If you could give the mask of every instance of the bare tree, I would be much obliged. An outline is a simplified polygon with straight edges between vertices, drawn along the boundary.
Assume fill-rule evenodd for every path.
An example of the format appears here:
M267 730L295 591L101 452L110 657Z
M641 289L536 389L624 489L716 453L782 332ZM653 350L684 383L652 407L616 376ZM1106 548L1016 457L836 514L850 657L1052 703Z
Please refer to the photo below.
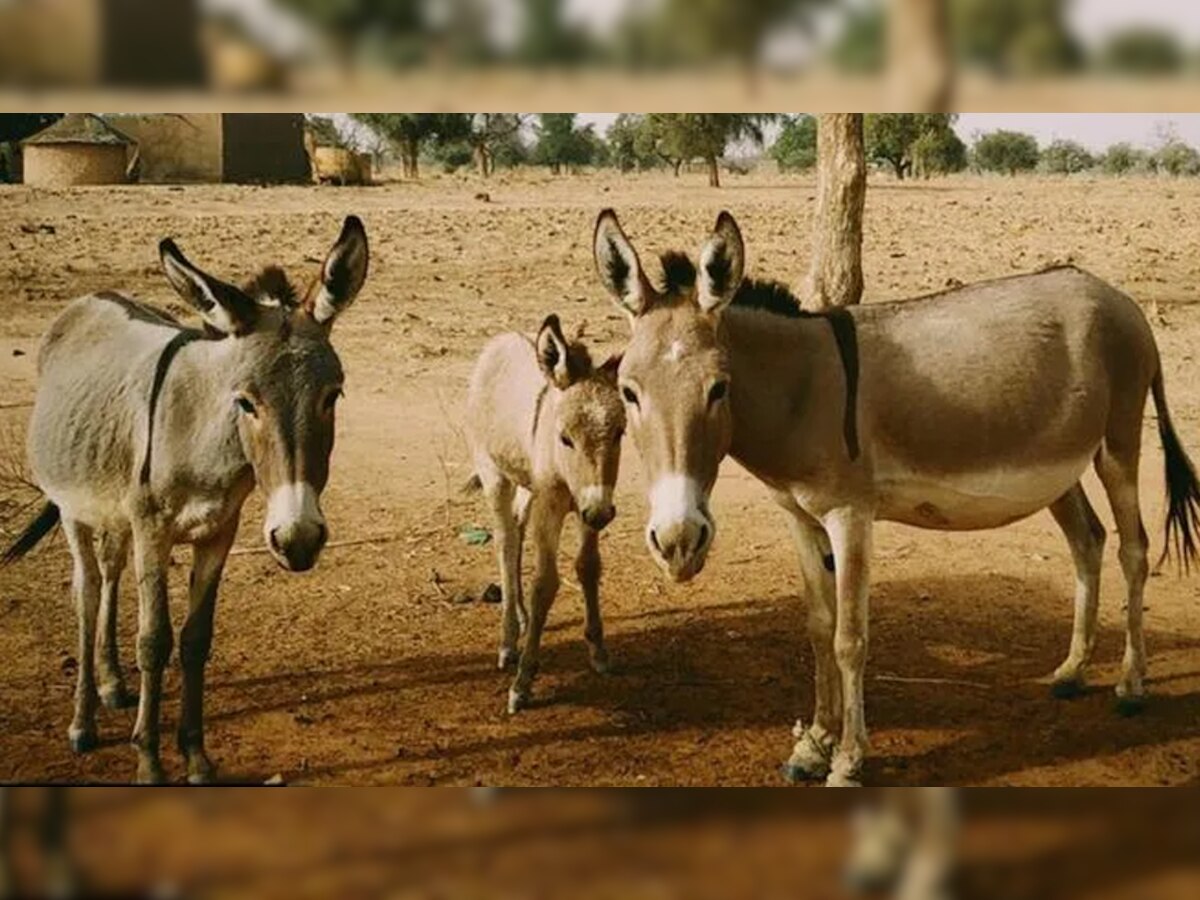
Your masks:
M862 254L862 227L866 185L866 171L862 114L839 113L818 115L818 157L817 202L813 226L812 256L802 304L808 309L817 311L857 304L863 293Z

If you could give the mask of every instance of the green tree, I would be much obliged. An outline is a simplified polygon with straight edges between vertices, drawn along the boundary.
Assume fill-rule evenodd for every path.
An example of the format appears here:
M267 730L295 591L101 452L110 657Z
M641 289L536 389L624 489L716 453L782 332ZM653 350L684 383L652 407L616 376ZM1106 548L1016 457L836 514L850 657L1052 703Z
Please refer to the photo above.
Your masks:
M401 43L414 47L419 47L427 25L423 0L279 0L281 4L289 7L328 38L338 58L345 67L350 67L368 39L393 47Z
M347 147L349 143L332 118L328 117L309 114L306 118L309 129L318 146Z
M883 70L885 62L887 16L881 3L876 2L862 8L854 8L849 11L830 51L831 60L840 71L856 74L877 74Z
M1200 152L1176 137L1171 137L1152 156L1153 165L1158 172L1174 176L1192 176L1200 174Z
M899 181L912 171L913 164L913 147L917 140L927 133L950 133L956 116L949 114L867 114L864 120L864 139L867 159L888 163Z
M448 141L459 137L459 130L454 117L446 114L420 113L351 113L354 119L390 143L395 149L400 159L405 177L416 178L419 174L419 160L422 148L429 140Z
M662 164L662 159L654 153L652 143L640 138L646 129L644 115L623 113L615 119L606 132L607 154L610 161L620 172L628 172L635 169L642 170L654 168Z
M1185 53L1178 39L1170 32L1147 26L1139 26L1125 29L1111 35L1101 51L1100 60L1104 68L1115 73L1142 76L1169 75L1179 72L1185 64Z
M710 187L720 187L719 160L731 142L744 139L760 145L763 139L762 126L776 117L770 114L707 114L685 113L652 113L645 118L646 136L643 146L648 142L663 159L671 161L677 174L682 161L699 158L706 162Z
M1086 148L1074 141L1061 139L1051 142L1041 153L1041 163L1045 171L1052 174L1064 174L1069 175L1088 170L1096 166L1096 159Z
M1005 173L1014 176L1019 172L1032 171L1038 164L1040 155L1036 139L1028 134L1004 130L999 130L980 136L975 144L973 153L975 164L984 171Z
M576 128L576 113L543 113L538 115L537 138L533 151L533 162L549 166L555 174L581 166L594 163L600 150L598 140L591 125L580 128Z
M1072 34L1067 15L1069 0L952 0L951 15L954 42L965 61L982 67L997 75L1032 75L1056 73L1078 69L1083 62L1083 50Z
M812 115L800 114L786 119L775 142L770 149L769 153L782 171L807 171L813 169L817 162L817 121Z
M524 121L520 114L510 113L457 113L443 115L443 127L446 140L463 142L470 148L478 173L487 178L494 170L498 154L513 149L513 141L518 141Z
M1099 160L1100 166L1105 173L1111 175L1123 175L1133 171L1147 168L1150 162L1148 153L1124 142L1109 146Z
M927 178L935 174L943 175L963 171L968 166L968 151L966 145L950 127L925 131L911 146L913 172Z
M563 13L563 0L522 0L523 11L522 28L517 43L515 54L517 61L534 66L577 64L589 54L588 42L584 33L566 22Z

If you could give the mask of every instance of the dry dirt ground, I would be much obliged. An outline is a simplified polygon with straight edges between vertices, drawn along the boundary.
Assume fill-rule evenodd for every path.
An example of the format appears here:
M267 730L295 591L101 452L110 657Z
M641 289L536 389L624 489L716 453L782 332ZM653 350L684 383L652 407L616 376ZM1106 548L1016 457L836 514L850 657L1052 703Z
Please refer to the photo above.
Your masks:
M509 676L495 671L498 608L453 598L495 579L493 548L468 545L459 531L488 521L483 504L456 491L469 474L461 432L462 397L474 353L497 330L532 329L552 310L604 348L618 348L628 328L593 276L589 234L600 207L615 206L647 262L668 247L695 248L721 208L733 210L747 238L751 272L797 282L805 268L814 194L809 178L731 177L720 191L702 186L702 178L521 175L443 177L365 188L130 187L53 192L0 188L0 428L10 473L0 498L5 540L31 494L12 479L34 390L37 338L65 303L86 291L117 287L184 313L157 270L155 243L172 234L191 257L232 280L274 261L308 277L350 211L365 219L374 254L368 286L334 333L349 376L325 507L334 542L311 575L286 575L260 551L261 503L253 498L223 586L208 688L208 747L228 779L260 782L278 774L289 783L620 785L777 785L795 717L812 711L812 668L796 569L782 517L759 484L727 460L712 503L722 532L705 571L689 586L672 586L658 573L641 543L646 510L637 453L626 453L615 520L601 540L607 566L601 593L615 673L591 674L582 637L582 598L568 576L552 614L535 707L513 718L503 711ZM1200 580L1155 576L1147 593L1152 702L1139 718L1119 719L1111 702L1123 641L1119 570L1110 540L1092 690L1072 701L1051 700L1046 682L1069 643L1073 578L1067 546L1045 513L999 531L948 535L883 524L878 530L868 680L869 782L890 784L1173 785L1200 784ZM902 184L876 177L868 194L865 257L869 301L895 299L1069 259L1121 287L1145 305L1164 355L1169 397L1183 442L1200 458L1200 394L1193 348L1200 333L1200 180L964 179ZM133 776L132 711L100 714L101 748L83 758L71 755L66 741L75 671L74 618L68 599L69 560L60 535L28 559L0 574L0 780L125 781ZM1161 547L1162 457L1149 415L1141 486L1155 552ZM122 659L134 670L134 603L129 577L122 597ZM174 733L179 678L169 675L163 735ZM178 549L175 570L176 619L189 553ZM1091 475L1088 488L1107 523L1112 519ZM180 776L179 759L167 749L168 772Z

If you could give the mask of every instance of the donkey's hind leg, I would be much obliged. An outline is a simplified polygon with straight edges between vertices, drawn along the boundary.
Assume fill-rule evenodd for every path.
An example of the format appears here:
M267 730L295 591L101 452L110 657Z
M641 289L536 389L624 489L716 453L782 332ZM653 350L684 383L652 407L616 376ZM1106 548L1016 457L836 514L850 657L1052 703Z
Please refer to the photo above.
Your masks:
M97 542L98 555L101 577L101 590L96 649L100 700L107 709L122 709L133 705L135 699L126 688L120 665L117 638L117 614L120 579L128 558L129 532L104 530L99 534Z
M78 667L74 715L68 734L73 752L82 753L94 749L97 743L96 718L98 699L95 680L94 661L95 634L100 596L100 576L93 542L94 534L92 528L64 516L62 523L73 560L72 590L78 619Z
M1064 534L1070 547L1076 574L1073 630L1068 656L1054 673L1052 690L1055 696L1065 698L1077 695L1084 685L1086 668L1093 649L1097 620L1101 566L1106 535L1105 530L1089 501L1081 484L1077 483L1049 507L1050 511Z
M513 507L515 495L515 485L489 464L476 466L484 491L492 508L496 535L496 550L501 582L502 604L501 639L497 666L503 670L520 658L517 646L521 630L519 614L521 585L520 558L521 532Z
M1119 558L1127 586L1126 612L1127 616L1126 644L1122 675L1117 685L1118 711L1123 715L1135 714L1144 704L1144 680L1146 672L1146 660L1143 627L1143 602L1144 588L1148 575L1148 538L1141 518L1138 488L1138 448L1136 440L1132 447L1117 447L1107 438L1096 459L1096 468L1110 501L1120 540Z

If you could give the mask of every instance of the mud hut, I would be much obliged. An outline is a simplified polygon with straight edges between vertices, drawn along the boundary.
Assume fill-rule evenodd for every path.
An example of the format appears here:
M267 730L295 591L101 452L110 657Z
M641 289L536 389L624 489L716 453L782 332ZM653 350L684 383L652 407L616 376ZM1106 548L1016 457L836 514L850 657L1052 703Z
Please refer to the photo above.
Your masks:
M139 180L144 183L308 183L311 178L310 161L304 145L304 114L276 113L109 114L108 121L137 140L139 151Z
M46 187L117 184L127 182L136 143L132 139L97 116L89 113L71 113L23 142L23 179L25 184Z

